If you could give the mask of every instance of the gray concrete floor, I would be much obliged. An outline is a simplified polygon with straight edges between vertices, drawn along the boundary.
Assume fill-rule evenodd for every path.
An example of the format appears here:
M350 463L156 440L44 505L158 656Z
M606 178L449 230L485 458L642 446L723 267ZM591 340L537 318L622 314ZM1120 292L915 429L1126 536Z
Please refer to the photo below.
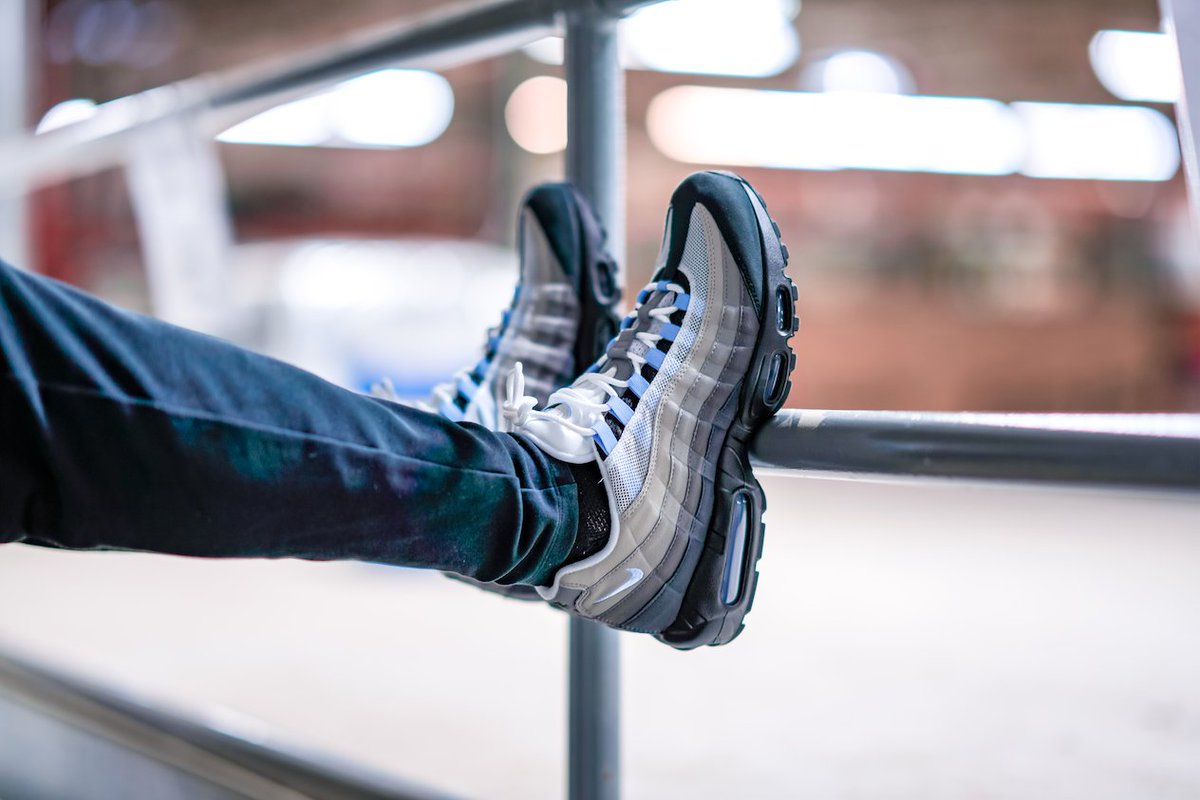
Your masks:
M636 635L623 636L625 794L630 798L714 798L1127 799L1200 798L1200 502L1177 497L931 484L891 484L771 477L767 546L758 601L745 635L730 647L683 654ZM170 704L234 729L312 745L475 798L558 798L563 784L565 619L546 608L497 599L431 574L352 564L217 562L128 554L74 554L14 546L0 548L0 643Z

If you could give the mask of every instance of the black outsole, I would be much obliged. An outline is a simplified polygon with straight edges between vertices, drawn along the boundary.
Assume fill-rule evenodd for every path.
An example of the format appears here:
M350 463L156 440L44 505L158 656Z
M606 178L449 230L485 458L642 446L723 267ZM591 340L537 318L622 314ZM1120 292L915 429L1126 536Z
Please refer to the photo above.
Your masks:
M794 283L785 273L789 253L781 240L778 224L768 215L765 201L749 183L733 173L719 172L738 181L746 191L759 217L764 276L759 338L739 398L739 408L720 449L708 535L675 621L655 637L675 648L683 650L728 644L742 632L756 592L765 531L762 515L766 508L766 496L753 473L749 457L750 444L756 431L781 408L791 390L790 376L796 361L789 342L800 324L794 308L799 295ZM721 595L729 542L726 535L739 497L746 497L749 506L738 593L734 601L726 603ZM780 366L787 367L782 377L778 374ZM787 314L781 310L786 300Z

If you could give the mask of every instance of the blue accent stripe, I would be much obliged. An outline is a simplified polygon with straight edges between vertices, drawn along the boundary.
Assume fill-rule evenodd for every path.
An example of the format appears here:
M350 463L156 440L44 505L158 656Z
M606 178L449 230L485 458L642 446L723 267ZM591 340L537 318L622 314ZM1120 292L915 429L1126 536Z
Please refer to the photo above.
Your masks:
M686 311L690 304L690 295L685 293L679 293L673 303L673 304L677 309Z
M638 293L636 302L640 304L644 302L649 297L650 291L643 289Z
M648 383L639 373L635 373L628 379L628 384L631 391L640 399L649 387Z
M656 370L660 370L666 354L657 348L652 348L646 352L645 357L648 364Z
M617 444L617 440L605 421L602 419L593 426L594 437L600 446L603 453L607 456Z
M458 381L458 391L469 401L473 399L479 387L464 374Z
M674 324L668 323L659 331L659 335L665 340L674 342L681 330L679 326Z
M624 318L621 323L621 329L624 330L630 328L634 324L636 320L636 316L632 315Z
M453 422L458 422L463 420L464 416L462 411L455 405L451 402L446 402L440 407L439 412L441 416Z
M656 287L657 291L663 292L668 291L669 281L665 280L661 280L657 282Z
M608 404L609 409L613 415L623 426L628 424L634 412L620 397L610 397Z

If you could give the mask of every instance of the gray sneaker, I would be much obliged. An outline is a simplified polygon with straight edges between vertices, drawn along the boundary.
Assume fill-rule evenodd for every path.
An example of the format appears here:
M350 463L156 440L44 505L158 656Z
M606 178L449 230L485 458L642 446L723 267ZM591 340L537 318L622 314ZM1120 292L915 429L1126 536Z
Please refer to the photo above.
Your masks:
M615 263L605 248L605 232L585 199L567 183L544 183L531 190L523 200L518 223L519 280L510 308L503 314L501 324L491 331L482 357L473 368L458 373L453 380L435 387L424 407L451 420L474 422L497 431L502 429L500 406L505 395L504 379L518 362L522 363L529 394L544 403L552 392L570 383L603 353L606 342L615 334L619 320L615 310L620 297Z
M520 276L511 307L503 315L501 324L491 331L482 357L472 369L462 371L450 382L437 386L422 407L454 421L478 423L496 432L505 429L501 410L507 376L521 363L529 394L544 404L553 391L567 385L602 354L607 343L618 331L619 318L615 310L621 295L614 259L606 252L606 234L586 200L567 183L544 183L531 190L523 200L518 222L518 250L520 257ZM501 595L528 600L541 600L533 587L487 583L448 573L451 577Z
M518 428L551 456L572 463L597 462L607 491L612 528L603 550L560 569L550 586L537 587L541 597L569 612L622 629L649 633L679 649L727 643L740 633L754 597L763 538L764 494L751 469L748 446L756 429L780 408L788 394L794 358L788 342L799 326L795 313L796 288L784 271L788 254L760 196L743 179L728 173L704 172L688 177L673 194L654 281L645 287L601 360L570 386L554 393L544 411L508 400Z

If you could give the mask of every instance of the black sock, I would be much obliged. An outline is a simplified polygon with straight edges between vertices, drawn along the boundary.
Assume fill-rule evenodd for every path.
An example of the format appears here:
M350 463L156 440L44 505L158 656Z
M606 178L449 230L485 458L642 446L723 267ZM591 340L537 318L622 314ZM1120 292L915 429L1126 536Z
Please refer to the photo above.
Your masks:
M588 557L602 550L607 543L610 535L612 522L607 492L602 480L598 464L594 461L583 464L568 465L577 482L579 525L574 546L565 563L570 564Z

